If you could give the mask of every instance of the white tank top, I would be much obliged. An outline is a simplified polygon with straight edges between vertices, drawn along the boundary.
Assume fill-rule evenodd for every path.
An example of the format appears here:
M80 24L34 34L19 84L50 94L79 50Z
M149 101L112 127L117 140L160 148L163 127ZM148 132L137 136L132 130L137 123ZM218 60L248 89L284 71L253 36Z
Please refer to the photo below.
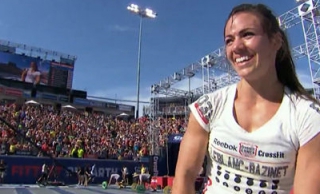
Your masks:
M33 73L30 67L27 71L26 77L25 78L25 82L31 83L35 83L36 79L36 77L41 75L42 74L38 71L34 71Z
M257 130L251 133L249 133L240 127L233 117L233 107L236 90L236 85L232 85L219 90L213 93L202 96L197 101L190 105L190 109L201 126L210 133L209 137L207 170L208 182L204 192L207 194L233 194L237 193L242 194L288 194L292 188L294 178L297 149L319 133L320 119L320 114L316 113L316 109L312 107L312 102L297 97L286 90L281 104L275 115L266 123Z

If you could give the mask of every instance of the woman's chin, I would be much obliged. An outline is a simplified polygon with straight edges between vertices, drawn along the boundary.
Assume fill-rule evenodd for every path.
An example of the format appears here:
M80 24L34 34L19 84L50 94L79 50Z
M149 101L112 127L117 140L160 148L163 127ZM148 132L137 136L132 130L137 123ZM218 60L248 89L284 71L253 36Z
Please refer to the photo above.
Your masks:
M243 69L237 70L236 71L239 77L244 78L248 78L252 76L252 74L253 74L251 69L247 68Z

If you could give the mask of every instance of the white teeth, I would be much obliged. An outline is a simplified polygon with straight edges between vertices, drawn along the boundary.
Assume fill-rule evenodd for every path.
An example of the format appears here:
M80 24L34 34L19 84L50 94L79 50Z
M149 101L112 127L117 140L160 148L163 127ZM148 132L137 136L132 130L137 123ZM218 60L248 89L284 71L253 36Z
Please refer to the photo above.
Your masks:
M237 58L236 61L238 63L248 60L250 58L247 56L242 56L244 57Z

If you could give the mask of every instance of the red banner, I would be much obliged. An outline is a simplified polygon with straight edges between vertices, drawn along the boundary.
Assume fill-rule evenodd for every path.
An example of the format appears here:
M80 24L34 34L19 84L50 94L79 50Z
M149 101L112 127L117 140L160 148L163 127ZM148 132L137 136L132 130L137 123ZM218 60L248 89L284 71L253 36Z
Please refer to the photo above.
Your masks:
M87 154L83 157L88 158L97 159L99 157L95 154Z
M21 97L23 93L22 91L18 89L6 88L5 90L5 94L8 95L14 96Z

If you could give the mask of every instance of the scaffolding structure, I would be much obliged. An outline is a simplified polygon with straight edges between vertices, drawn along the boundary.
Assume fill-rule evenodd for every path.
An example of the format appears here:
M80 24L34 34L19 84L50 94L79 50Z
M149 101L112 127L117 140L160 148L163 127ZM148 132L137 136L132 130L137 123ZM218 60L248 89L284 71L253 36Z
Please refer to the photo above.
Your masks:
M195 62L180 70L170 75L159 82L152 85L151 88L150 115L151 123L150 128L152 148L152 153L156 155L159 154L159 129L157 126L157 122L158 117L163 116L159 112L159 102L157 99L159 95L188 98L199 96L238 82L240 79L227 60L225 55L225 51L224 47L221 47L201 58L199 61ZM282 29L286 31L294 26L301 25L304 36L304 43L292 48L291 51L294 59L299 59L305 57L307 57L313 87L312 88L314 95L317 99L320 99L320 49L319 45L320 27L320 14L319 7L320 0L300 0L297 7L286 12L278 17L278 21ZM190 80L193 76L201 74L202 80L202 85L191 90L190 85ZM189 87L187 91L172 87L177 83L185 79L189 79Z

